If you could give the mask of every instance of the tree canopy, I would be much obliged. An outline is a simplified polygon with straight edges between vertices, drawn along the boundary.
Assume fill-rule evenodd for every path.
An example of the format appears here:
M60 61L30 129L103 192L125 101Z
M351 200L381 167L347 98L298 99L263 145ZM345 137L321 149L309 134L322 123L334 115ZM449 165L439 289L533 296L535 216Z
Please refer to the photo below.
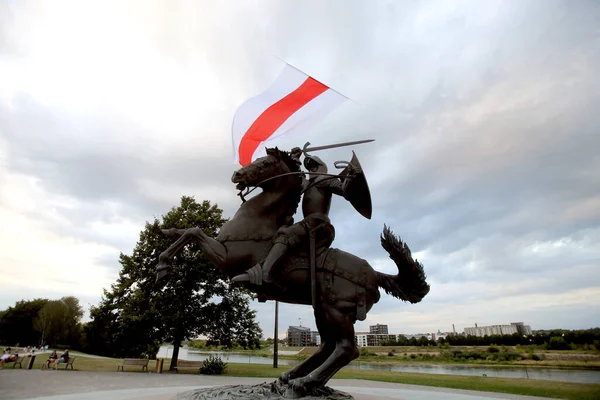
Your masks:
M179 345L184 341L203 335L220 340L226 345L233 340L251 346L256 346L262 334L255 320L255 312L248 307L252 296L240 287L230 286L219 270L208 261L195 243L189 245L175 259L174 266L166 282L155 283L155 274L159 256L173 241L162 233L161 229L198 227L210 236L216 236L219 229L226 221L217 205L211 205L209 201L197 202L193 197L183 196L179 206L173 208L160 218L147 222L131 255L120 254L121 271L117 280L104 294L99 306L91 308L91 321L85 328L86 339L90 352L111 356L126 357L155 356L161 343L170 342L174 344L172 366L176 365Z
M53 346L60 345L78 348L81 344L81 319L83 315L83 311L78 299L72 296L65 296L58 300L40 299L18 301L14 306L0 312L0 342L13 345L18 344L25 346L33 346L48 345Z

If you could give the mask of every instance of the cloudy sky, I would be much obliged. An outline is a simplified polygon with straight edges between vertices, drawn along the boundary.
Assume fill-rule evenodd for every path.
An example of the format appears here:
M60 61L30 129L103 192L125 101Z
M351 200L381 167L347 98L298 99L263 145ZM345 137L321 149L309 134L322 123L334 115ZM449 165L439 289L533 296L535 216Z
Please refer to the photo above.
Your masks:
M600 327L600 99L600 5L594 0L458 1L254 1L234 2L194 1L0 1L0 242L0 310L26 298L77 295L84 305L95 304L119 274L118 253L131 253L145 222L168 211L184 194L217 203L229 218L240 204L230 175L238 167L232 163L231 122L239 104L264 90L280 73L283 59L352 98L305 134L280 140L279 147L290 148L309 141L316 145L369 138L377 142L355 148L370 183L374 209L371 221L360 217L345 200L335 199L331 216L337 231L335 246L365 258L378 270L394 274L396 268L378 242L384 222L406 241L426 268L432 292L415 306L385 295L356 330L367 330L370 324L387 323L393 333L436 332L471 326L523 321L535 329ZM280 305L280 331L295 323L315 328L310 306ZM274 302L253 305L266 336L272 336ZM351 158L350 148L320 153L329 163Z

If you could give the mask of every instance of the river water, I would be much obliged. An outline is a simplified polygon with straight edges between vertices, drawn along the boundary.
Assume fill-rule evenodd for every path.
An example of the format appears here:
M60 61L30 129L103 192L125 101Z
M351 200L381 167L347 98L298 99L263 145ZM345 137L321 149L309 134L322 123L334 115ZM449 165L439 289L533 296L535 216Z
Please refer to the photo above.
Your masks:
M444 364L432 365L411 365L392 363L366 363L354 362L344 368L352 369L423 373L474 376L481 376L485 374L489 377L512 378L518 378L585 383L600 383L600 371L579 370L548 368L498 367ZM212 355L221 357L224 362L238 363L265 364L273 365L273 357L263 357L238 353L211 351L197 351L180 348L179 359L202 361ZM157 358L170 358L173 350L172 346L161 346ZM296 360L278 359L278 365L295 365L300 362Z

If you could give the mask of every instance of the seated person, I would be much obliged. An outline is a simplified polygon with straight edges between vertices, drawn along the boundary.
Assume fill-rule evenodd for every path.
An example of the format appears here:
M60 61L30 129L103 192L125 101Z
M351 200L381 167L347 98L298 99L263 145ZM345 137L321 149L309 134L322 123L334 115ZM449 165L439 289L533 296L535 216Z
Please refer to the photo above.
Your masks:
M56 350L53 350L51 354L47 360L46 360L42 366L42 368L48 368L50 364L51 364L57 361L58 358Z
M65 349L65 350L58 360L58 364L63 363L67 363L69 359L69 353L68 349Z
M10 354L11 350L11 348L10 347L5 350L4 354L0 357L0 366L3 367L6 363L11 362L15 362L18 358L19 356L17 351L16 350L14 354Z
M4 363L7 359L8 360L11 355L10 356L9 350L5 350L0 358L0 362Z

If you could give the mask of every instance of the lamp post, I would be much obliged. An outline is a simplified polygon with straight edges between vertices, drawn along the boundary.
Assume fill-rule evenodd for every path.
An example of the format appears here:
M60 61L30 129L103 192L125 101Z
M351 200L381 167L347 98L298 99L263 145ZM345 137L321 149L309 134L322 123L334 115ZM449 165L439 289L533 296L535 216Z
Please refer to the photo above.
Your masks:
M278 301L275 301L275 316L274 337L274 342L273 361L273 368L278 368Z

